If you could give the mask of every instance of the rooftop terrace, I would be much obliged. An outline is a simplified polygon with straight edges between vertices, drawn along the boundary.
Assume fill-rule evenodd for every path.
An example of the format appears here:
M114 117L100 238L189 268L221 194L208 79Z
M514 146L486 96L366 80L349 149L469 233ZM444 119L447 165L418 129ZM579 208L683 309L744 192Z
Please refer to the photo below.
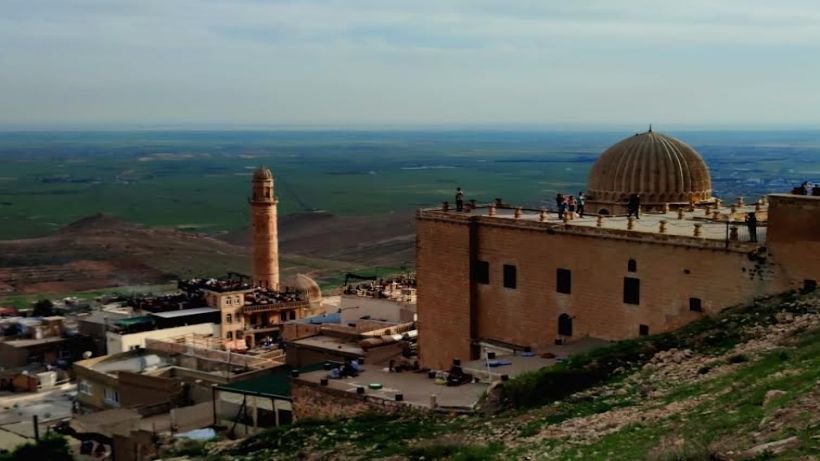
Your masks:
M386 279L381 279L346 285L344 289L344 294L365 297L381 299L390 299L405 302L415 302L416 278L412 276L402 276Z
M246 282L244 278L236 279L203 279L196 278L192 279L178 281L178 288L185 291L206 290L223 293L224 292L248 291L254 288L250 283Z
M466 211L458 212L447 206L418 210L417 217L423 219L469 222L475 220L481 223L505 227L509 226L533 229L541 229L548 232L565 233L629 240L651 241L678 245L716 248L740 251L749 251L765 244L767 231L768 205L765 200L750 204L734 202L730 204L706 205L676 210L649 212L642 212L639 220L625 216L606 216L588 215L581 217L567 214L560 220L557 212L544 209L536 210L504 204L499 201L495 203L465 207ZM757 220L757 242L750 242L750 234L744 220L748 213L755 213Z

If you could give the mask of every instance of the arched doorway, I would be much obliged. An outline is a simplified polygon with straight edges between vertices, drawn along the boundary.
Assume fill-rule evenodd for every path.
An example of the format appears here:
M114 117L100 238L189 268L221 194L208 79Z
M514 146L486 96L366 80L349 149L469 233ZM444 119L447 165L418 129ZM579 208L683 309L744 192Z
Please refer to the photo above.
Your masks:
M558 319L558 336L572 336L572 318L567 314L561 314Z

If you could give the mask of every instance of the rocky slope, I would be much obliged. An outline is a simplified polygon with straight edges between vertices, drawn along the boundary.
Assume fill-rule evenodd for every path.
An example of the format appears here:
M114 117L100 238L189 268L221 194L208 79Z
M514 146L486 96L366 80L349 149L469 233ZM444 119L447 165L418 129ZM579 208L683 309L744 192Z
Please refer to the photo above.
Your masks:
M275 429L243 441L223 441L183 448L187 459L306 460L355 460L364 459L413 460L450 459L455 460L510 459L533 460L632 460L636 459L665 460L816 459L820 449L820 296L790 294L761 300L753 305L729 309L716 318L707 318L677 332L623 342L572 360L560 370L544 370L513 380L495 390L486 401L484 415L464 416L407 413L396 415L365 415L354 419L331 421L304 421L293 426ZM571 390L554 380L554 373L597 373L603 369L609 370L596 386ZM527 401L516 395L537 389L542 393Z

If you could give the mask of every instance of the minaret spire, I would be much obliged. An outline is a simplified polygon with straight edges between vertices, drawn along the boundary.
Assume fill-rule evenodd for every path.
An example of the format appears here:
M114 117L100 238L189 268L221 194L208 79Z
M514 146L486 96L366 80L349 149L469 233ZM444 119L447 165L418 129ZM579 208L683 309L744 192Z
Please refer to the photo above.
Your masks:
M253 257L252 276L254 284L272 289L279 289L278 233L277 216L277 200L275 194L273 177L271 171L265 167L261 167L254 172L249 203L251 209Z

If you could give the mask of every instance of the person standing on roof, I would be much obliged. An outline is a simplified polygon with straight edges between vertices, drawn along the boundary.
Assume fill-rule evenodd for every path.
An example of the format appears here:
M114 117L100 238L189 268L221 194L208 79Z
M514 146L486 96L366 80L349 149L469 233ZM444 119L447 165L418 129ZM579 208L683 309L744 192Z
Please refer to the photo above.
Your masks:
M457 187L457 191L455 195L456 209L456 211L461 212L463 211L464 201L464 195L462 189L459 187Z
M757 223L756 212L748 212L745 218L745 220L749 233L750 242L757 242L757 230L756 232Z
M640 207L640 196L637 194L632 194L629 198L627 204L627 217L634 215L636 219L639 219Z
M560 220L564 217L563 216L565 209L565 202L563 194L559 193L556 196L556 202L558 215L558 219Z
M585 198L584 191L579 191L577 201L577 212L580 217L583 218L584 216Z

